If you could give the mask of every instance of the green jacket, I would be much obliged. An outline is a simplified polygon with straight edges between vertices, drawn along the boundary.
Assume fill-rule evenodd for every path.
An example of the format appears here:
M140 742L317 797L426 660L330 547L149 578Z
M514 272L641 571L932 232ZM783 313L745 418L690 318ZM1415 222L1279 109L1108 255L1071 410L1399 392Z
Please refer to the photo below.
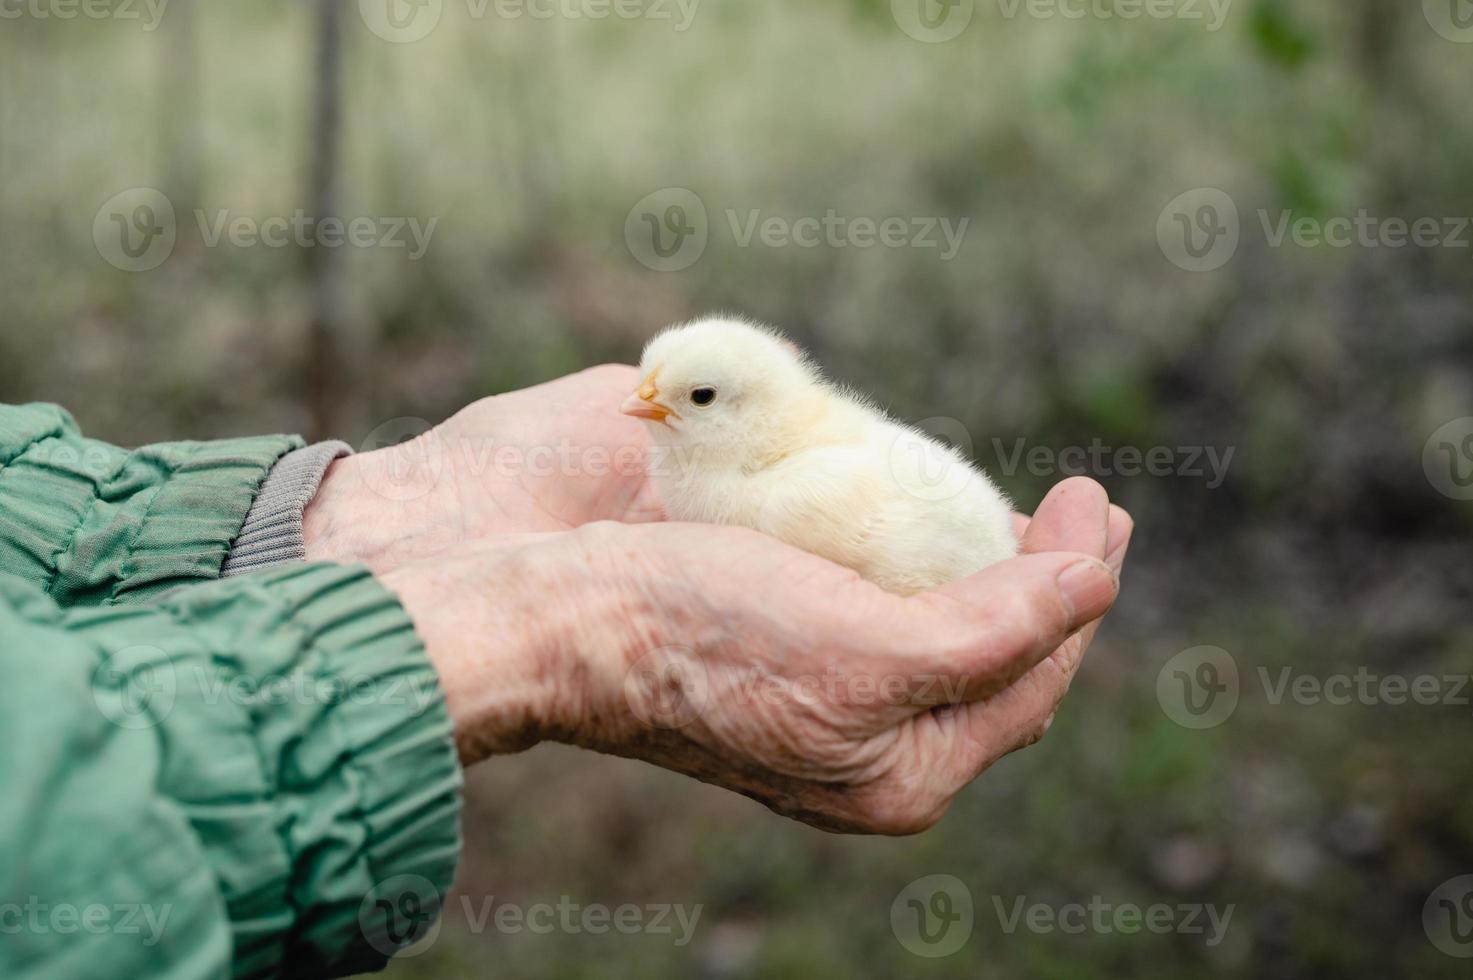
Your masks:
M450 883L459 849L460 775L439 683L400 604L362 567L296 562L221 580L220 565L270 467L302 442L285 436L161 444L128 451L82 437L68 413L52 405L0 406L0 859L0 978L334 976L379 968L419 920L432 916Z

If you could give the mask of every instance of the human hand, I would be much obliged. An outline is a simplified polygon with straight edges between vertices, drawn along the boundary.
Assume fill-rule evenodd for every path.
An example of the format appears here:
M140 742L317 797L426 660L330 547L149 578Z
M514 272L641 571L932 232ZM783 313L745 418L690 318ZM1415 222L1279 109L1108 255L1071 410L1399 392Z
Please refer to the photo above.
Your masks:
M1131 527L1094 482L1077 478L1056 486L1023 530L1023 554L933 592L905 598L887 593L840 567L746 529L679 524L636 526L596 523L572 532L503 538L430 565L412 566L384 576L413 616L442 678L465 762L551 738L649 761L750 795L776 811L830 830L912 833L936 822L959 790L1000 757L1037 739L1049 723L1099 619L1113 602Z
M608 363L526 389L481 399L411 442L340 459L331 466L304 517L309 559L364 561L378 572L461 545L514 534L566 530L600 519L634 523L664 519L663 510L648 478L649 442L643 426L617 409L637 380L635 367Z

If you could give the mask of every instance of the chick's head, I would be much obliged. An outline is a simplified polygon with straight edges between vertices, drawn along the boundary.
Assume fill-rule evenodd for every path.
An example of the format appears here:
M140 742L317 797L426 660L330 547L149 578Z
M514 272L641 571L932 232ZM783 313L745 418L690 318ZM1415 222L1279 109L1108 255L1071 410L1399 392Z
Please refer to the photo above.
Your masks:
M650 340L640 360L641 383L620 408L623 413L648 421L655 443L698 447L718 458L739 462L750 454L768 451L770 443L783 437L820 380L812 366L792 343L773 331L738 320L707 319L669 328Z

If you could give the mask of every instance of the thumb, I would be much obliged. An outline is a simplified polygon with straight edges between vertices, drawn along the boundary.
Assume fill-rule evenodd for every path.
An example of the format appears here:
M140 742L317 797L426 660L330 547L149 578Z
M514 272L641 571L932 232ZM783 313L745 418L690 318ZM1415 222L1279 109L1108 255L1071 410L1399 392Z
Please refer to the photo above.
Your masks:
M939 674L961 682L946 685L945 700L973 700L1000 691L1058 648L1070 634L1105 614L1116 599L1119 582L1114 572L1095 556L1075 552L1050 552L1020 556L991 566L967 578L912 599L930 621L923 635L932 637L933 665Z

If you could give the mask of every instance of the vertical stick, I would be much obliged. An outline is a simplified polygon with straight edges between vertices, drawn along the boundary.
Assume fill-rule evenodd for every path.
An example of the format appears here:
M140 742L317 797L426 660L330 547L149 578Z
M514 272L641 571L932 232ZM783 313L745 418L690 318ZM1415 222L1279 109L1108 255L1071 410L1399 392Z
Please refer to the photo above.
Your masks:
M309 415L310 438L322 439L336 434L344 413L342 401L349 389L346 376L348 369L341 340L341 262L335 253L339 251L314 244L303 249L303 269L309 293L310 319L306 341L305 400ZM336 213L338 202L341 96L341 0L317 0L315 7L315 61L311 82L313 105L309 138L308 211L314 223L312 242L321 242L316 226Z
M186 214L200 205L200 89L196 0L174 0L167 16L162 18L162 51L159 142L162 158L162 188L179 214Z

